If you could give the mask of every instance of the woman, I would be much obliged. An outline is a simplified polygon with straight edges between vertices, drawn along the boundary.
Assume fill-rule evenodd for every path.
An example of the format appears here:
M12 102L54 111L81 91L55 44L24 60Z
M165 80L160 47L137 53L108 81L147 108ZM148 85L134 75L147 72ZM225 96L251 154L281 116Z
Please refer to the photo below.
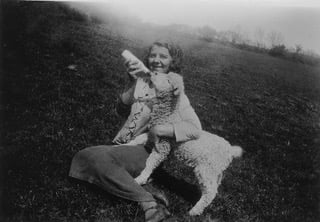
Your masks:
M138 202L145 213L145 221L150 222L162 221L170 214L163 204L157 203L156 198L160 203L163 198L154 196L135 182L134 178L138 176L145 166L146 160L149 155L148 149L142 145L131 146L123 145L102 145L100 146L90 147L82 150L75 155L72 161L69 175L75 178L96 184L108 192L120 197ZM190 105L188 98L184 95L181 100L179 112L183 121L176 124L158 125L148 131L155 136L175 138L177 142L183 142L197 137L198 131L201 130L201 125L199 120L193 109ZM164 42L156 42L149 48L145 62L150 71L164 73L175 72L179 73L182 54L180 48ZM133 95L135 90L136 74L143 70L143 63L129 61L126 64L128 72L132 82L131 87L120 95L120 102L118 111L121 113L126 113L135 101ZM144 112L144 119L148 119L148 112ZM154 93L152 87L149 87L150 94ZM145 128L146 123L140 128ZM136 132L142 132L139 128ZM122 142L115 140L118 143ZM138 136L137 134L132 136Z

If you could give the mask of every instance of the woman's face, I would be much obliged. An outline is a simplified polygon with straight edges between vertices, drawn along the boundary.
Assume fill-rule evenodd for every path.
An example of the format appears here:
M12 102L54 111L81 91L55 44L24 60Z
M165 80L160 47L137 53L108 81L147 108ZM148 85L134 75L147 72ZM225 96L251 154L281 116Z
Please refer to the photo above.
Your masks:
M169 70L170 65L172 61L172 58L167 48L161 46L154 45L151 49L148 58L148 65L150 70L162 73L167 73Z

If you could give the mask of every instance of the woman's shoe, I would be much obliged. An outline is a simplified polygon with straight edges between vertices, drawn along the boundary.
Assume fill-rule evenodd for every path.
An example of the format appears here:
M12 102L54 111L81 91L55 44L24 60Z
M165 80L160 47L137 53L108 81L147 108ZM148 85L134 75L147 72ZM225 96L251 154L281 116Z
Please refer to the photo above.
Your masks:
M170 216L170 212L166 209L166 207L161 204L158 204L158 205L151 207L144 211L146 215L145 222L158 222L162 221L168 217ZM150 211L152 210L155 212L147 216L147 213L150 209Z

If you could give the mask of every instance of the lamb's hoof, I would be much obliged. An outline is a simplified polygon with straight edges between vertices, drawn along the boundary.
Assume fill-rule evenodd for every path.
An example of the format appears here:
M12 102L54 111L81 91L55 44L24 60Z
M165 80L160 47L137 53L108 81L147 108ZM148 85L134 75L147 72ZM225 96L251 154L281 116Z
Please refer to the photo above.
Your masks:
M201 211L193 208L187 213L191 216L197 216L201 214L203 212Z
M143 178L139 176L135 178L135 180L139 185L143 185L147 183L147 182L148 181Z

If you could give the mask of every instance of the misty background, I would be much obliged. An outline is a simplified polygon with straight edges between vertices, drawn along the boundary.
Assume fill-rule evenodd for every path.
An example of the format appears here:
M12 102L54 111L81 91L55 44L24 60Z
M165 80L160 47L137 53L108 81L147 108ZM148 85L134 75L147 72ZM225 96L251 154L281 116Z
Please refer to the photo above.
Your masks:
M162 26L175 25L184 25L184 31L191 34L204 27L209 27L220 33L231 31L235 33L247 44L254 45L258 44L268 48L274 44L278 45L283 44L290 50L294 51L299 46L304 52L320 54L320 2L313 0L283 0L279 1L271 0L227 0L223 1L215 0L159 0L155 1L147 0L105 0L103 1L85 1L69 2L71 6L88 14L88 16L96 16L106 21L111 14L129 23L138 22L148 25L158 25ZM126 27L114 27L118 30ZM121 30L125 32L129 30Z

